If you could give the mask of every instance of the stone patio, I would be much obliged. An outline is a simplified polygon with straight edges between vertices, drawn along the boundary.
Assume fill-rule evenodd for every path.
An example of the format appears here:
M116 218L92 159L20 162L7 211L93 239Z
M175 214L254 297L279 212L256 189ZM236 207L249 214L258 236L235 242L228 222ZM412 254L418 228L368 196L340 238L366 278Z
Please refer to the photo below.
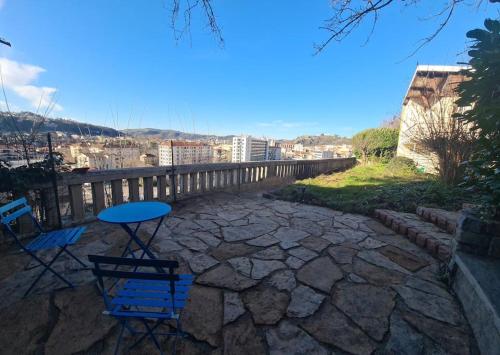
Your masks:
M196 283L190 293L190 300L181 320L188 337L178 340L177 347L179 354L418 354L468 354L477 352L474 339L458 303L438 277L438 261L417 246L371 218L301 204L268 200L254 194L241 195L221 193L187 200L174 206L174 212L162 226L153 249L162 258L179 260L182 271L197 274ZM104 307L90 271L75 271L76 263L66 259L54 265L79 286L74 289L61 289L62 284L50 275L43 278L36 292L23 300L21 295L40 269L22 270L28 258L3 250L0 262L0 314L3 324L0 340L2 353L30 353L63 354L78 353L111 354L118 332L117 322L101 314ZM128 239L121 228L94 222L73 250L80 257L88 254L119 255ZM154 347L146 341L135 353L154 353ZM156 225L150 223L143 226L147 235ZM171 350L171 339L163 342L166 353Z

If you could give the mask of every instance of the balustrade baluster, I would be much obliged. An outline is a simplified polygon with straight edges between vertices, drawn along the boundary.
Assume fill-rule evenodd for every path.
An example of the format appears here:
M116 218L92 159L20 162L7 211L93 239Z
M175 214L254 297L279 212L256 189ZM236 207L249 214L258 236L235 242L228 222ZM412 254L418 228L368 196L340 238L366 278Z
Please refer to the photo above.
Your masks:
M93 211L94 215L97 215L101 210L105 208L104 182L94 182L92 183L91 184L92 193Z
M83 219L85 215L83 195L83 185L81 184L68 185L69 193L70 203L72 215L72 220L76 221L84 220Z
M144 199L145 201L149 201L154 200L154 194L153 181L153 177L144 177L143 180L143 191Z
M159 175L161 176L157 176L157 198L160 200L166 200L167 196L167 190L166 192L167 184L167 179L165 175Z
M139 183L139 178L129 178L128 181L129 197L129 201L134 201L132 202L138 201L140 200Z
M116 180L111 180L111 184L112 202L113 205L118 205L123 203L123 181L122 179L118 179Z

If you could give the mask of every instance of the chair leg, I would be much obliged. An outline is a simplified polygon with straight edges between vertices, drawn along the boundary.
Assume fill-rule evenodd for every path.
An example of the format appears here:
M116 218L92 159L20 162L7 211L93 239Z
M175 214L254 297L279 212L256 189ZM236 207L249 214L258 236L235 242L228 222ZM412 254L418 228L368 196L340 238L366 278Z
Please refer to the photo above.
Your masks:
M184 332L182 330L181 322L179 318L179 317L176 319L177 333L179 336L184 336Z
M45 273L46 271L50 271L51 272L57 277L64 282L70 287L73 287L73 284L67 280L54 270L51 267L51 266L59 256L60 256L64 249L61 249L48 264L45 263L36 256L35 254L31 253L31 256L36 260L42 265L46 268L38 275L38 276L28 289L23 296L23 298L25 298Z
M162 352L161 346L155 336L152 329L148 326L146 321L144 321L144 324L147 330L150 337L153 341L155 344L161 355L163 355L163 350ZM158 322L157 325L159 325Z
M87 268L89 267L85 264L78 258L65 247L67 246L63 247L63 250L71 257L75 260L81 265L85 268Z
M126 321L122 321L122 325L120 330L119 337L118 337L116 345L115 344L114 354L117 355L119 350L120 345L123 335L125 327Z
M149 334L149 332L147 332L145 333L128 348L131 349L133 348L143 341ZM155 324L151 329L151 332L153 332L156 328L162 324L163 324L164 320L162 320L158 319ZM149 329L145 320L142 320L146 328Z
M158 320L152 328L150 328L145 319L141 319L146 329L146 333L141 336L129 349L131 349L136 346L145 339L145 337L149 335L149 336L153 341L155 345L160 352L160 354L163 354L160 343L158 341L155 336L153 332L157 327L163 323L163 320Z
M172 353L172 355L175 355L176 353L176 349L177 339L182 333L180 321L177 317L176 322L176 333L173 340Z
M28 271L36 268L41 266L43 265L39 263L33 266L30 266L30 265L32 261L31 258L26 264L23 269L23 271Z

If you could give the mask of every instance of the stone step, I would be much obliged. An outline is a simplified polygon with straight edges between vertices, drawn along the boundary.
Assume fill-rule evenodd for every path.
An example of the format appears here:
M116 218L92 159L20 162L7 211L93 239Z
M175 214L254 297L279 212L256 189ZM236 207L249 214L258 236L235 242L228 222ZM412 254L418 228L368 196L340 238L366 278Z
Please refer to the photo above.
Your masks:
M454 235L456 228L456 224L460 214L460 212L448 211L436 208L432 208L419 206L416 211L416 214L420 216L424 220L432 223L449 233Z
M451 253L451 242L454 235L447 233L434 224L430 222L423 221L417 214L407 213L383 209L377 209L374 216L396 232L406 237L411 241L430 252L434 256L443 261L447 261L450 257Z

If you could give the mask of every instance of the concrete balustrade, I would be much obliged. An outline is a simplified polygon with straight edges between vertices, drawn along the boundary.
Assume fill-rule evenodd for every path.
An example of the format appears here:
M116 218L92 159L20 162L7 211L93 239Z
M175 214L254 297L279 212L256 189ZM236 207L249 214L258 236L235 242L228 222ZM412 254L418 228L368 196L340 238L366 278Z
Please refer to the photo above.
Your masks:
M290 161L272 161L237 163L183 165L172 168L168 167L133 168L96 171L89 171L83 174L70 172L59 174L58 181L60 199L59 203L63 212L63 220L65 224L79 223L85 220L91 220L104 208L130 201L153 200L174 201L214 191L243 191L266 184L270 186L289 183L296 179L310 178L318 175L352 167L355 163L355 158ZM57 224L57 215L54 214L55 198L50 186L45 185L33 188L42 190L46 221L49 226Z

